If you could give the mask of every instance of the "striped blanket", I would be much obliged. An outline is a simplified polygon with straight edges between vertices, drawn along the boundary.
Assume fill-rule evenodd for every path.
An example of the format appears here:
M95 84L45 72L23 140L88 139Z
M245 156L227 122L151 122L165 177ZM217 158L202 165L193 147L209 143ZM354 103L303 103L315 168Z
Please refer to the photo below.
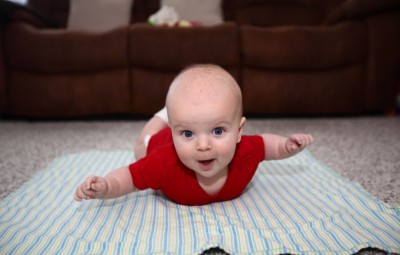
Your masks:
M242 196L231 201L203 206L183 206L171 202L159 192L150 190L138 192L116 199L102 201L95 200L78 203L73 200L73 194L76 187L88 174L104 175L112 169L129 163L134 159L131 151L90 151L65 156L56 159L16 191L0 202L0 254L198 254L212 247L219 247L232 254L276 254L283 253L306 254L350 254L366 247L375 247L391 252L400 252L400 213L398 207L394 208L374 198L358 185L341 177L318 161L307 151L287 160L262 162L253 180Z

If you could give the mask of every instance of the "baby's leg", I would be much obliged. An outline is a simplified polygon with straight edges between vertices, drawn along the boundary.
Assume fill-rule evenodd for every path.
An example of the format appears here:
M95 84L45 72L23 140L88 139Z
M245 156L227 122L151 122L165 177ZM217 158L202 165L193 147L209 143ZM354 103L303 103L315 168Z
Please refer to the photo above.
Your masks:
M134 150L136 159L138 160L146 156L147 146L151 136L168 126L168 119L166 107L164 107L164 108L155 114L145 125L135 144Z

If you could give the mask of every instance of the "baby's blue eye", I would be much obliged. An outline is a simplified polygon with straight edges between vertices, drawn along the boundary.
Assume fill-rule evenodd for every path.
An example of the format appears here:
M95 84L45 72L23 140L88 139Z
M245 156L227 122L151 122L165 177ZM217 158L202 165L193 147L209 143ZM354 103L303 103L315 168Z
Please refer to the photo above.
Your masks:
M224 131L223 128L215 128L212 133L215 135L219 136L223 134Z
M189 138L193 136L193 132L191 131L185 130L187 131L183 131L182 133L185 138Z

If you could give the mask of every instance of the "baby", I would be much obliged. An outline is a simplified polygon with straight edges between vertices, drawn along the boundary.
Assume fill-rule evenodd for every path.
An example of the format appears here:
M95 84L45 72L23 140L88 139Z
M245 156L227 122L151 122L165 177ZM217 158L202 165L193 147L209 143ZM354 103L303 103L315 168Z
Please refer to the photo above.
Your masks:
M264 160L274 160L288 158L298 153L313 142L312 136L305 134L295 134L285 137L270 134L254 135L241 135L246 121L242 114L242 98L240 88L232 76L219 66L211 65L195 65L184 70L173 80L167 95L165 108L154 116L145 126L135 147L135 154L138 160L134 163L114 170L104 177L90 176L76 189L75 198L78 202L84 199L105 199L118 197L137 190L149 189L161 190L165 196L177 203L187 205L202 205L215 202L231 200L240 196L253 177L260 162Z

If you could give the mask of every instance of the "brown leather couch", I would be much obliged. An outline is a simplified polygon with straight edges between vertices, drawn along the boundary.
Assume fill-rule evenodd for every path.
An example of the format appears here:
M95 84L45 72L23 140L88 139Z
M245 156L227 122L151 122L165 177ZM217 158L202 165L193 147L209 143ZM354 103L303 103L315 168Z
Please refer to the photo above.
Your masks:
M130 25L102 33L77 32L65 30L70 2L66 0L30 0L29 5L37 15L32 15L32 9L9 11L6 19L1 21L0 48L0 114L6 117L43 118L69 118L93 116L123 116L148 117L163 106L167 89L174 76L184 67L196 63L215 63L227 69L238 81L242 89L245 114L249 116L326 115L376 113L382 113L395 109L396 90L400 82L400 0L227 0L222 3L226 23L211 27L181 28L153 27L145 23L148 17L159 9L159 0L134 0Z

